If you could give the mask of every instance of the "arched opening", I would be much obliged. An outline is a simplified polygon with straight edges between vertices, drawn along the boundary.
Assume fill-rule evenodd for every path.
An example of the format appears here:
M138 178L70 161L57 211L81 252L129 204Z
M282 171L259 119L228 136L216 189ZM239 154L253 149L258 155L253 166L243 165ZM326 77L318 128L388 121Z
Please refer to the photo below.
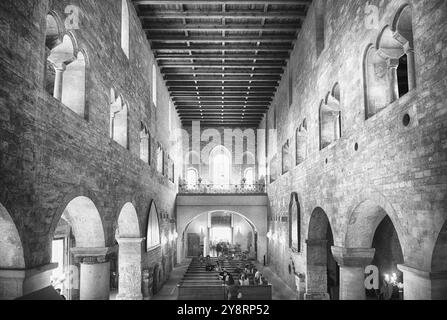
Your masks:
M61 38L60 31L55 17L51 15L47 15L47 23L46 46L47 54L45 80L45 89L51 95L80 116L86 117L85 106L86 94L85 96L86 76L86 56L84 52L78 51L78 47L75 38L70 34L66 34Z
M68 203L64 210L53 235L52 254L52 262L58 263L59 267L53 272L52 279L52 283L55 288L60 289L62 294L69 300L93 300L100 299L107 300L109 297L110 275L110 262L103 262L95 264L89 264L83 263L85 257L88 261L97 249L105 247L105 236L100 215L95 205L89 198L81 196L74 199ZM82 255L77 251L83 251Z
M447 271L447 220L443 226L439 234L433 251L431 267L432 271L431 273L434 275L431 286L431 298L434 300L447 300L447 281L445 275ZM444 275L440 277L436 277L436 275Z
M154 107L157 107L157 99L158 101L157 92L157 71L155 63L152 66L152 99Z
M332 254L331 248L334 244L334 239L332 229L327 215L324 210L320 208L316 208L312 213L309 224L308 238L307 243L307 291L306 295L307 299L324 299L339 300L340 274L340 270Z
M160 247L161 243L160 234L160 229L158 213L154 200L151 204L149 212L147 231L146 244L146 248L147 252L149 252L159 247Z
M298 200L298 196L296 193L292 193L289 205L289 248L296 252L301 252L301 218L300 205Z
M366 119L368 119L376 114L383 109L390 103L388 91L389 91L388 78L387 72L388 68L386 59L380 56L374 46L370 45L365 53L364 64L365 106L365 113Z
M118 220L118 225L116 233L116 239L119 245L118 258L118 270L117 274L118 280L118 294L117 299L124 300L140 300L143 298L141 289L142 287L142 249L141 245L143 240L141 237L140 228L137 211L136 210L132 203L126 203L121 210Z
M14 222L5 207L0 204L0 235L1 233L0 242L0 289L0 300L9 300L14 299L23 295L23 277L14 278L5 274L5 278L2 271L6 272L9 270L24 270L25 268L24 254L21 239L16 226Z
M189 168L188 167L186 176L187 186L190 188L192 188L196 186L198 182L198 173L196 169L194 168Z
M128 149L128 108L124 101L122 97L116 93L114 89L111 89L110 119L110 137L124 148Z
M232 158L231 154L229 150L223 146L216 146L210 153L209 162L210 172L209 176L211 177L212 181L216 188L228 188L230 184L231 178Z
M296 165L300 165L303 161L304 162L307 156L307 133L306 129L302 126L300 126L296 131L296 138L295 136L296 142Z
M151 148L150 143L150 134L146 127L143 123L141 123L140 138L140 159L144 162L148 164L150 164L150 152Z
M375 249L373 260L368 264L378 268L379 275L378 284L370 288L365 288L363 282L365 278L359 279L363 283L351 283L353 287L363 287L365 291L365 295L367 299L384 300L398 300L403 299L403 274L398 270L398 265L404 263L403 253L399 238L399 235L391 218L382 206L369 199L360 204L354 211L349 223L346 241L346 248L370 248Z
M128 7L127 0L122 0L122 7L121 28L121 47L127 58L131 57L130 56L130 21L129 16L130 16Z
M250 167L245 169L244 173L243 177L244 175L245 184L249 186L251 186L255 184L255 179L254 168L252 167Z
M183 245L185 257L196 257L202 254L205 256L209 255L212 257L224 256L239 257L247 257L251 259L256 259L257 255L257 231L253 224L245 217L235 212L219 211L213 211L200 214L187 224L183 233Z
M341 103L340 88L339 84L336 84L331 92L327 94L326 100L321 102L320 107L320 150L324 149L330 145L334 142L340 139L342 135L342 129L341 122L342 118L341 109Z
M392 27L386 26L383 30L378 39L377 44L378 51L380 56L387 61L387 68L389 92L389 99L391 103L395 101L416 87L415 62L413 37L412 14L410 5L405 5L399 11L394 20Z
M319 1L315 3L315 29L316 49L317 59L325 48L325 7L326 1Z
M160 143L158 143L156 152L157 166L157 170L160 174L164 175L164 154L163 149Z

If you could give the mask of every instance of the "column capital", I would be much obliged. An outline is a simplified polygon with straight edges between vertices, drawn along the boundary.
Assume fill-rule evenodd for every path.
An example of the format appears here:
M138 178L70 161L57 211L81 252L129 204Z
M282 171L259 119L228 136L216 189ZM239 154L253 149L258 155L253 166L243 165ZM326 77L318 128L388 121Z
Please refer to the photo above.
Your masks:
M120 237L116 238L116 239L119 245L126 243L127 245L128 243L137 244L142 243L147 238L130 238L124 237L122 238Z
M443 271L432 272L428 271L421 270L416 268L401 264L397 265L399 271L403 272L404 273L410 273L421 278L427 279L428 280L432 280L447 279L447 270Z
M394 59L391 58L387 59L387 64L389 69L397 69L399 65L399 59Z
M109 247L99 248L86 248L74 247L76 248L71 248L71 252L73 253L75 259L79 260L81 263L90 264L94 264L107 262L107 255L108 255L113 252L113 248Z
M371 248L345 248L332 246L331 250L334 258L336 260L340 267L364 267L370 264L374 257L375 253L375 249Z

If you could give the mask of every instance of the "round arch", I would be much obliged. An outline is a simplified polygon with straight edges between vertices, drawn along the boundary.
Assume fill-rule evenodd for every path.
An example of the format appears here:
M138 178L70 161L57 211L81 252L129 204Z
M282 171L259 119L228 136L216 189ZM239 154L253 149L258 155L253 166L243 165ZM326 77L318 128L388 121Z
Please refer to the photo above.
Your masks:
M119 215L118 220L118 233L120 238L137 238L141 236L140 226L137 211L132 203L128 202L122 208Z
M70 201L63 212L62 217L64 219L71 225L76 241L77 247L86 248L105 247L105 234L101 217L93 201L84 196L80 196Z
M232 155L230 151L223 145L219 145L212 149L209 156L209 176L213 184L225 185L229 185L231 182ZM219 159L222 163L216 163Z
M1 258L0 263L0 269L25 269L25 265L24 254L23 248L20 236L17 228L13 220L8 212L4 206L0 204L0 253Z

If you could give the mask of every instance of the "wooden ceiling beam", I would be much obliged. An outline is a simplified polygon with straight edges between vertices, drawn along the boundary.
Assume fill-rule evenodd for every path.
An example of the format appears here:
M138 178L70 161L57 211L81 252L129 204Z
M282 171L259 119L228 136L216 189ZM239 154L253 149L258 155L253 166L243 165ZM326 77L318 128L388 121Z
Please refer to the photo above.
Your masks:
M167 10L165 11L147 11L149 12L140 11L139 18L143 20L176 19L248 19L293 19L300 20L305 19L306 15L303 10L289 11L286 10L282 11L273 11L269 12L249 10L231 11L227 11L224 13L221 11L209 11L205 12L201 11L171 11Z
M162 31L185 31L183 30L192 31L238 31L242 32L251 31L257 31L261 30L263 31L278 32L285 31L292 32L296 32L296 30L301 28L301 24L269 24L264 26L255 24L226 24L224 25L218 24L157 24L151 25L147 24L148 25L143 25L143 29L145 32Z
M242 2L239 0L131 0L133 4L138 6L153 5L216 5L251 5L249 4L258 5L263 5L267 4L274 5L290 5L309 6L313 0L250 0Z
M277 60L281 61L288 60L289 57L288 54L274 53L264 54L260 54L255 56L252 54L228 54L224 55L214 54L194 54L190 55L179 53L175 54L158 54L155 59L159 61L167 60L171 61L182 60L192 60L190 59L199 60L251 60L255 59L259 61L266 60Z

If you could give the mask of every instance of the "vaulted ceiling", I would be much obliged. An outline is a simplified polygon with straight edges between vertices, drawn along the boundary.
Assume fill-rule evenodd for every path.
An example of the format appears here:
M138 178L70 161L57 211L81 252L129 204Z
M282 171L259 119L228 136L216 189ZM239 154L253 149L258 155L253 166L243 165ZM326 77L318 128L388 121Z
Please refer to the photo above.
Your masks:
M303 1L293 0L242 0L236 1L220 0L195 1L191 0L132 0L152 48L177 110L184 126L190 126L192 121L201 121L201 126L228 126L257 127L268 109L271 103L305 17L312 0Z

